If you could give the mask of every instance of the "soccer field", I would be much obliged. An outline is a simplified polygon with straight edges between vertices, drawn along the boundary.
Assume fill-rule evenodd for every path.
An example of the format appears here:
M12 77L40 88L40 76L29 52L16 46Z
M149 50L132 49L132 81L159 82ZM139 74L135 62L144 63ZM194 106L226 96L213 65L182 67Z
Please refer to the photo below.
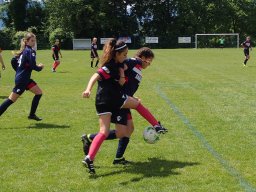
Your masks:
M33 72L33 79L37 82L44 92L37 114L44 119L40 123L27 120L33 95L27 91L0 119L0 192L17 191L27 192L42 191L56 191L66 192L70 191L115 192L119 191L132 192L136 191L140 192L199 191L249 191L256 191L256 76L256 62L253 53L247 67L241 66L244 58L242 49L177 49L175 50L154 50L156 57L151 66L143 72L143 79L140 87L136 95L142 99L142 103L147 106L169 131L166 135L162 135L159 143L151 145L144 142L142 136L143 129L149 124L133 110L135 129L125 155L126 159L133 161L133 165L125 166L113 166L112 162L115 156L118 140L104 142L95 160L95 164L97 175L92 177L87 172L87 168L83 167L81 161L83 159L82 144L79 137L84 133L93 133L99 130L98 119L94 106L96 85L90 99L83 99L81 95L86 86L89 79L96 69L90 68L89 51L62 51L63 59L56 73L51 73L51 51L37 51L37 61L45 64L45 69L41 73ZM0 82L0 102L2 103L12 90L14 83L14 73L9 63L11 56L11 51L4 51L3 55L7 69L2 74L2 78ZM135 51L130 50L128 55L132 57Z

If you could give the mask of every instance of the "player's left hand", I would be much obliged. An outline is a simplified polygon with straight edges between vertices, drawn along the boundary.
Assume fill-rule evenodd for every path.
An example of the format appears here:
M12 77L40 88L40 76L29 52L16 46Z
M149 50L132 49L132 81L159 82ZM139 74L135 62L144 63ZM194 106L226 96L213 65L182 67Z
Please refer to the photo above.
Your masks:
M5 70L6 69L5 65L2 65L2 69Z
M91 93L92 92L86 90L82 93L82 97L85 98L89 98Z

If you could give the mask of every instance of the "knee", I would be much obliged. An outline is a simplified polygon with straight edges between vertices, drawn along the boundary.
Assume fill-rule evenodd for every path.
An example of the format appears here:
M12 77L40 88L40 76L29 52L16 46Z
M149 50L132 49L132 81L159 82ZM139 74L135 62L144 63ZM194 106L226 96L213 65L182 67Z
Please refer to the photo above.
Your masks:
M109 135L109 130L100 130L100 133L105 135L105 137L108 137Z

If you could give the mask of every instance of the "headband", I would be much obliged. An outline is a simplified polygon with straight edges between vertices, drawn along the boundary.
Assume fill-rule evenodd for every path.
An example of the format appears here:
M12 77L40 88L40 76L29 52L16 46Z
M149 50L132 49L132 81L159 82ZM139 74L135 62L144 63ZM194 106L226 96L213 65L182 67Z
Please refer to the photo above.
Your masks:
M125 44L123 46L116 48L115 47L115 51L121 50L122 49L128 46Z

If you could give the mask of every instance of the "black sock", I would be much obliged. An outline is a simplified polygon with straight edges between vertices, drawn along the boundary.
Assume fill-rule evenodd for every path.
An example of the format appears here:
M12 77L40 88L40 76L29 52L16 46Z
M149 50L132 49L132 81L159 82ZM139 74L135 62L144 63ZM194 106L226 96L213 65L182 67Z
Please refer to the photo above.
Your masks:
M97 66L99 62L99 60L97 60L96 63L95 67L97 67Z
M248 60L249 59L245 59L244 64L246 65Z
M93 69L93 61L91 61L91 66Z
M0 107L0 116L6 111L9 106L13 104L13 101L8 98L8 99L5 100Z
M107 136L106 140L113 140L117 138L116 135L115 131L116 132L115 130L110 130L108 137ZM91 142L94 138L95 138L97 134L89 134L88 138L90 139Z
M31 116L35 115L38 105L42 95L41 94L39 95L35 95L32 101L31 109L30 112L30 116Z
M130 139L128 137L124 137L119 140L118 148L116 154L116 159L123 157L124 154Z

